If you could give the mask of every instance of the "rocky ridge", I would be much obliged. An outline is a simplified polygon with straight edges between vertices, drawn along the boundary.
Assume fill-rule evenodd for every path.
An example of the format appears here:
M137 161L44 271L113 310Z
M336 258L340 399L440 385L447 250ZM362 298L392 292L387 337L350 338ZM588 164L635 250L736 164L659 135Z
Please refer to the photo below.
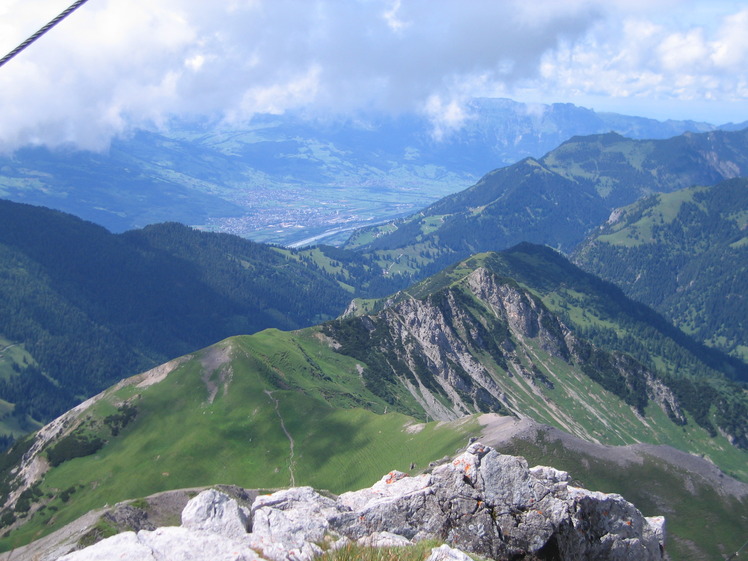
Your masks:
M383 370L362 373L373 381L388 377L393 384L401 383L430 418L447 422L474 413L509 413L521 418L527 416L528 406L545 411L563 430L595 442L598 436L579 423L575 415L563 408L549 405L555 398L547 393L555 388L581 407L587 407L588 397L565 388L566 384L556 373L569 368L609 389L612 385L601 378L600 367L585 367L592 359L610 370L619 396L636 411L638 422L642 424L643 409L650 400L676 422L685 423L685 416L672 390L640 363L626 355L601 351L577 336L537 297L517 283L481 266L451 285L422 297L413 297L406 290L387 301L376 315L366 315L350 307L345 322L360 322L355 329L367 352L374 349L386 358ZM358 355L346 341L350 340L339 323L326 325L326 333L337 347L369 364L376 364L370 356ZM616 419L608 419L605 431L615 430ZM601 407L595 416L599 420L607 415Z
M403 546L427 539L443 540L448 545L433 549L431 560L465 559L463 551L498 560L658 560L664 557L664 518L646 518L620 495L600 493L572 486L568 473L544 466L530 468L523 458L502 454L475 441L461 454L423 474L411 477L393 470L370 488L328 497L309 487L297 487L259 496L246 505L215 489L206 490L189 501L182 512L181 526L121 533L81 550L58 557L58 561L89 561L113 558L144 561L160 559L181 560L223 559L236 561L287 560L308 561L324 553L322 548L337 549L353 542L369 546Z

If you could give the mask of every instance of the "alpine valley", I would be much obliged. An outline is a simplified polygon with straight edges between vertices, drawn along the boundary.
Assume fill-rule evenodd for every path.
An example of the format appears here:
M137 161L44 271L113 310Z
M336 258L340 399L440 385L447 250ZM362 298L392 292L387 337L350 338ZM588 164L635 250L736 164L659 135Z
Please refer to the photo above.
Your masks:
M144 531L176 523L186 501L203 488L217 485L248 507L260 491L309 485L331 496L366 487L391 470L440 478L439 459L459 454L474 438L498 451L568 471L572 477L553 475L555 493L565 497L566 482L626 497L647 517L666 516L665 555L671 559L719 558L736 550L748 535L748 373L744 325L745 247L748 130L712 130L660 140L634 140L612 133L573 137L547 153L492 171L474 185L397 221L356 231L342 247L320 246L291 249L193 229L171 221L117 234L63 212L0 200L0 366L4 432L18 440L2 458L0 520L5 558L51 559L127 530ZM562 554L571 522L558 522L552 533L528 550L498 549L497 559L582 559L606 541L588 526L573 526L587 547ZM485 514L501 544L542 509L527 504ZM473 445L450 465L479 467L483 446ZM472 515L484 513L482 494Z
M90 220L116 233L164 221L176 221L197 227L244 236L257 241L289 245L320 239L342 243L355 228L412 214L436 200L469 187L489 169L513 163L528 156L538 158L572 136L614 132L633 138L668 138L676 134L743 129L746 124L717 126L695 121L661 121L610 113L600 113L570 104L527 104L505 99L472 99L465 109L465 121L458 131L436 131L426 115L414 113L399 114L363 113L335 119L311 119L300 113L256 116L248 126L240 128L205 121L170 123L167 130L142 130L116 140L102 153L28 146L0 159L0 196L14 201L47 206Z

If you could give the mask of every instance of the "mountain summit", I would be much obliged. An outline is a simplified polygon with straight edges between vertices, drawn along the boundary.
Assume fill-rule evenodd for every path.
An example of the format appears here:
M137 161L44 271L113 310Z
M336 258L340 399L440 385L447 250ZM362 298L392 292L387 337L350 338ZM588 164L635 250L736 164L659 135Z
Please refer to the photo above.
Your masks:
M594 492L572 486L569 474L549 467L529 468L525 459L506 455L476 442L452 460L414 478L394 470L370 488L345 493L336 497L324 496L307 487L288 489L257 497L245 507L224 493L208 489L188 502L181 514L182 526L122 533L85 549L61 557L58 561L91 561L110 558L147 560L166 559L175 560L229 558L235 560L310 561L328 551L336 551L354 544L403 547L427 540L443 540L448 544L431 552L435 561L441 554L458 561L470 558L449 546L498 561L533 560L657 561L664 558L664 518L646 518L621 496Z

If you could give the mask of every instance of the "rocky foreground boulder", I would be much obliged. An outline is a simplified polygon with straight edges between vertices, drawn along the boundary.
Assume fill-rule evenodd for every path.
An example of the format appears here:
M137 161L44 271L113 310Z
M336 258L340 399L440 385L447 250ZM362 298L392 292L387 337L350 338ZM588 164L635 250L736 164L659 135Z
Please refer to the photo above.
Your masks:
M371 487L335 497L322 495L309 487L297 487L258 497L246 507L222 492L210 489L193 498L182 511L182 526L122 533L62 557L59 561L120 560L211 560L252 561L257 559L307 561L323 553L319 543L334 549L353 542L377 547L408 545L424 539L438 538L449 545L434 549L430 560L467 559L462 551L497 560L661 560L664 555L664 518L646 518L621 496L590 491L572 486L568 474L550 467L529 468L524 458L505 455L475 442L453 461L434 467L431 472L412 477L400 472L391 472Z

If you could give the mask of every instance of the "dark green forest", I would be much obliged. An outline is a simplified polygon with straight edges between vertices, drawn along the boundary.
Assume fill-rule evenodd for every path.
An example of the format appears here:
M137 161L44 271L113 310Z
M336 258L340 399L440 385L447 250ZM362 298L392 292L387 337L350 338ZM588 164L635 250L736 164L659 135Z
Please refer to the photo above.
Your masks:
M598 229L575 252L574 261L587 270L619 285L627 295L652 307L696 339L743 359L748 357L748 262L748 179L734 179L709 187L696 187L669 194L654 195L624 209L619 219Z
M317 266L289 258L288 252L233 236L200 232L173 222L115 235L94 224L48 209L0 200L0 335L12 343L20 343L34 360L9 365L0 381L0 398L16 405L12 415L19 423L30 418L44 422L118 380L233 335L251 333L270 327L293 330L328 319L343 310L351 295Z

